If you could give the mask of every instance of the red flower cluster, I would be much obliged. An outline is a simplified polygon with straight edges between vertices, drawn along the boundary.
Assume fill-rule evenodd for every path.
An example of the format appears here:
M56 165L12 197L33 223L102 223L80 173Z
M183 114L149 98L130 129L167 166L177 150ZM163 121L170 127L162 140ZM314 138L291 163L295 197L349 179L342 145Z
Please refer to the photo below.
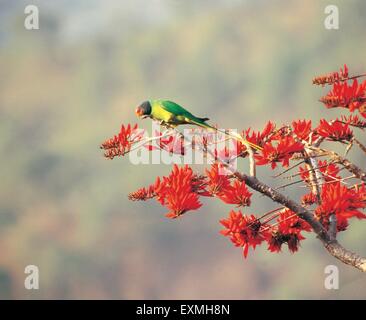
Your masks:
M132 192L128 195L128 199L132 201L145 201L152 198L156 197L157 195L154 190L158 188L154 185L152 185L146 188L145 187L141 188L136 191ZM160 182L161 181L157 179L157 183L159 184Z
M245 206L250 206L252 193L250 193L245 183L246 182L241 182L237 180L234 180L233 184L229 185L218 194L218 197L224 202L228 204L234 204L238 206L236 207Z
M234 204L238 206L250 206L252 193L250 193L245 183L240 181L236 180L232 183L228 175L225 174L225 169L221 164L217 164L217 163L212 165L210 170L206 170L207 178L207 189L210 194L217 197L227 204Z
M144 131L138 128L137 124L132 127L129 123L126 127L122 124L119 134L114 136L113 138L107 140L101 144L100 148L105 150L104 156L109 159L112 159L117 156L122 156L129 152L132 145L137 142L141 141L142 137L143 137Z
M336 119L336 121L340 121L339 122L348 124L348 125L362 129L366 128L366 121L361 120L357 115L349 115L348 117L344 115L342 115L340 120Z
M293 131L300 140L305 140L306 142L309 138L311 132L312 134L312 123L310 119L309 121L303 120L304 121L299 120L297 121L293 121L292 125L293 129ZM315 138L314 136L313 139Z
M220 220L220 223L226 228L220 231L221 234L229 237L233 244L238 247L242 247L244 256L246 259L250 246L254 249L264 241L268 242L268 250L272 252L280 252L281 250L282 244L287 243L290 251L295 253L298 249L300 241L301 240L305 239L300 232L305 231L310 232L311 228L306 222L298 217L295 213L288 209L284 209L277 217L277 223L273 225L269 225L265 223L261 223L260 220L253 215L244 215L240 212L231 211L227 219Z
M348 225L348 219L355 217L359 219L365 219L366 215L359 210L366 207L366 189L364 184L361 188L351 189L341 184L341 181L333 184L327 184L323 186L321 194L321 204L316 208L315 215L326 228L329 224L329 215L336 214L338 231L344 231Z
M230 180L228 176L224 174L223 174L225 169L223 165L216 163L211 166L210 170L206 170L206 174L208 178L208 185L207 189L213 196L217 195L222 194L222 192L230 187Z
M344 68L343 70L341 67L339 72L334 72L324 75L315 77L312 81L314 85L320 85L324 86L326 84L333 84L333 83L342 81L347 80L349 76L348 72L348 68L346 64L345 63Z
M170 210L166 215L168 218L176 218L190 210L195 210L201 207L202 205L199 201L199 197L196 191L197 182L200 180L187 165L181 168L176 165L174 165L172 172L168 177L163 177L163 181L155 191L158 195L158 200Z
M351 141L353 137L353 133L348 124L346 123L338 122L340 121L329 122L324 119L322 119L317 129L316 130L319 135L326 138L328 140L333 141L337 141L341 142L346 141Z
M272 169L276 168L278 162L281 162L283 167L288 167L290 158L292 157L294 153L300 152L304 150L304 146L302 143L298 142L291 136L287 136L280 139L276 146L271 143L266 143L263 148L260 155L256 155L257 162L255 163L258 165L264 165L271 164Z
M222 235L230 237L230 239L236 247L242 247L245 259L251 246L254 250L256 246L261 244L266 238L266 233L262 230L262 225L260 221L253 215L244 215L240 212L231 211L229 215L228 219L223 219L219 221L226 229L219 231Z
M191 210L195 210L203 206L199 201L199 196L216 196L224 202L228 204L234 204L238 206L249 206L251 202L251 195L245 183L237 180L231 181L227 175L223 174L225 168L218 164L213 164L211 169L206 171L207 176L199 175L195 174L189 166L179 167L175 164L170 175L161 179L157 178L155 184L145 188L145 187L129 194L129 199L134 201L139 200L145 200L154 198L170 210L166 216L170 218L175 218Z
M325 96L320 99L324 104L327 108L333 108L340 107L349 109L352 112L356 110L360 110L361 114L365 104L366 100L366 81L359 84L357 79L354 79L352 85L350 85L346 82L341 83L336 81L333 85L333 89Z
M277 220L277 225L271 227L271 235L267 238L269 251L274 252L280 252L283 244L287 243L289 250L293 253L297 251L299 247L300 241L306 238L300 233L303 231L311 232L311 228L310 225L300 218L295 213L288 209L284 209L280 214Z
M309 193L304 195L303 195L301 199L301 204L306 207L306 206L310 206L317 202L317 196L312 192Z
M195 210L201 207L202 205L199 201L199 193L201 190L201 186L202 178L194 174L191 168L186 165L186 166L180 168L175 164L172 171L168 177L163 177L163 179L157 178L157 179L154 185L149 187L149 194L155 196L159 202L170 210L166 215L168 218L176 218L190 210ZM142 194L144 194L144 188L140 189ZM140 199L145 200L146 196Z
M328 75L317 77L313 79L313 83L322 85L329 84L333 85L332 90L325 96L319 100L328 108L335 108L339 107L348 109L352 112L358 110L363 117L366 117L366 81L359 83L357 78L361 77L366 76L366 74L350 77L348 73L348 68L345 64L344 69L340 69L340 72L334 72ZM349 84L348 81L353 79L352 84Z

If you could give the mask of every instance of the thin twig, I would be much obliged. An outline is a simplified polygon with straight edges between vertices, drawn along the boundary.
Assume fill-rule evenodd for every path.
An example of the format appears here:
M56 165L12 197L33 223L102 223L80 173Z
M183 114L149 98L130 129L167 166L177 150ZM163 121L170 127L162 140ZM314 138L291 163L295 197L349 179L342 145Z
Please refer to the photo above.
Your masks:
M309 170L305 170L289 176L283 177L283 179L291 179L293 178L301 175L307 173L313 169L307 169ZM318 166L318 170L319 169L327 167L332 164L336 164L338 162L332 161L324 165L320 166ZM339 171L343 170L345 168L341 168ZM323 173L324 175L324 172Z
M148 143L165 137L173 135L171 134L173 133L168 134L169 132L169 130L167 130L159 136L148 137L144 140L138 141L142 143L140 143L129 149L126 153L126 154L131 152L137 149L142 147Z
M344 166L348 171L352 173L359 179L365 182L366 182L366 172L365 172L360 168L345 158L336 153L336 152L318 148L313 147L309 147L311 148L315 151L318 152L327 153L331 158Z
M283 189L289 186L294 185L300 183L304 182L302 181L304 180L298 180L296 181L295 181L285 184L279 186L274 189L275 190Z
M354 138L349 142L349 143L346 148L344 153L344 157L346 157L350 151L353 146Z
M365 154L366 152L366 146L363 145L358 139L355 138L353 139L355 143L356 141L356 143Z
M334 183L336 182L340 182L346 184L348 184L344 182L344 181L352 179L356 178L355 177L354 175L346 177L345 178L337 179L336 178L332 181L326 181L318 185L321 186ZM307 186L299 186L303 188L309 187Z
M285 170L278 174L274 176L271 177L276 178L277 178L290 171L300 165L304 163L305 161L303 160L299 162L294 165L291 166Z

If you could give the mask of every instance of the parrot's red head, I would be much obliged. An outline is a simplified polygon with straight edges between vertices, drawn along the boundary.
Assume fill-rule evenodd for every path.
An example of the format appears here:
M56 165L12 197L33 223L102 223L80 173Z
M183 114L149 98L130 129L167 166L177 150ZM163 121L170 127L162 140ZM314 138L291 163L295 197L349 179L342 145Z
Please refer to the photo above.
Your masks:
M151 105L149 101L146 101L144 102L136 108L135 112L137 116L141 118L145 118L149 116L150 116L151 112Z

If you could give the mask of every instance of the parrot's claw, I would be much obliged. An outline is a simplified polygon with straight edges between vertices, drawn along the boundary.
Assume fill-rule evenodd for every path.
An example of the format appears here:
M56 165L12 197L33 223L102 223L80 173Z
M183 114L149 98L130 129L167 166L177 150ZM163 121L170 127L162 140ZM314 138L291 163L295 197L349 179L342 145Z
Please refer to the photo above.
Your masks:
M160 125L168 129L170 129L175 128L168 123L162 120L161 122L160 120Z

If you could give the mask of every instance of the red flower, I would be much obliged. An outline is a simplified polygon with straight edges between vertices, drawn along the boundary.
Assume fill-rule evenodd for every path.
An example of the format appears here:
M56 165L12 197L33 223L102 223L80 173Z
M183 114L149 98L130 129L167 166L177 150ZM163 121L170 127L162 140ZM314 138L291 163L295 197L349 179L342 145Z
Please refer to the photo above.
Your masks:
M269 121L268 121L266 125L260 134L260 137L263 142L264 139L268 139L270 136L270 135L274 133L276 126L273 122Z
M189 192L187 188L181 187L175 191L170 191L165 195L166 203L167 208L171 210L166 214L166 217L171 218L176 218L190 210L195 210L201 207L203 205L199 201L198 195L195 193Z
M233 244L237 247L243 247L243 254L246 259L248 253L249 247L255 248L255 247L263 242L266 238L266 233L260 230L262 226L261 222L253 215L244 215L240 212L231 211L228 218L220 220L220 223L226 228L220 232L221 234L229 237Z
M283 244L287 242L288 238L288 237L279 233L275 231L274 231L267 237L268 249L271 252L275 252L277 253L281 251L282 247Z
M298 251L300 245L300 241L306 239L300 234L282 234L277 231L275 231L267 237L268 249L271 252L275 252L277 253L281 251L282 247L283 244L287 243L290 252L294 253Z
M176 218L190 210L195 210L201 207L202 205L199 201L199 196L206 195L210 195L205 189L207 184L206 177L194 174L191 168L187 166L181 167L174 165L172 172L168 177L163 177L163 179L157 178L154 184L146 188L142 188L130 194L129 199L134 201L139 200L145 200L154 198L164 206L166 206L170 211L165 215L170 218Z
M299 120L297 121L293 121L292 124L294 132L300 140L308 140L309 136L311 132L311 120L308 121L304 120L303 121Z
M318 201L317 197L314 193L310 192L310 193L303 195L301 199L301 204L304 206L308 206L312 205Z
M159 191L162 187L161 181L159 177L157 177L155 183L146 188L145 187L141 188L136 191L132 192L128 195L128 199L134 201L145 201L152 198L157 197L158 199L156 200L160 201L159 197L158 196Z
M340 170L338 166L336 164L332 163L329 163L329 165L325 159L324 161L320 161L318 162L318 166L323 175L325 182L329 183L333 181L333 182L337 182L341 177L339 175Z
M288 167L290 159L294 153L303 151L304 147L302 143L295 141L293 137L288 136L281 139L277 145L278 146L273 146L272 143L266 143L262 151L261 150L262 155L256 155L257 165L262 165L271 164L272 169L276 168L277 162L281 162L283 167Z
M359 108L360 113L365 119L366 117L366 104L365 104Z
M344 223L344 221L350 218L355 217L359 219L365 219L366 215L359 210L366 207L366 190L364 184L361 188L355 189L350 189L338 182L337 183L324 185L322 189L321 196L322 203L317 208L315 212L316 217L327 227L329 224L329 217L332 213L336 215L338 223Z
M194 190L197 176L193 172L191 168L187 166L181 167L174 165L172 172L168 177L163 177L163 180L156 192L160 202L170 210L165 216L171 218L176 218L190 210L195 210L201 207L202 205L199 201L199 196Z
M349 124L349 125L363 129L364 128L366 128L366 121L361 120L356 114L356 116L350 115L348 117L343 115L342 117L341 115L341 120L336 119L338 121Z
M283 244L287 243L289 250L293 253L297 251L300 245L300 241L306 239L301 233L301 231L305 231L310 232L311 228L309 224L297 216L295 213L288 209L285 209L279 216L277 219L277 226L272 226L272 232L268 233L266 240L268 244L268 250L272 252L280 252Z
M265 142L266 142L270 141L275 131L275 127L276 127L274 123L270 121L268 121L268 122L262 131L262 132L251 131L251 128L248 129L242 132L242 137L246 139L248 141L259 146L263 146ZM246 146L240 142L238 142L238 154L240 154L246 150Z
M334 108L339 107L348 108L352 112L357 109L364 105L366 100L366 80L359 85L357 79L354 79L353 84L349 86L347 82L335 82L333 85L333 89L325 96L320 99L321 102L324 103L327 108Z
M347 230L348 226L349 226L348 219L344 217L340 216L338 216L337 221L337 232L341 232Z
M228 189L230 186L230 181L228 176L224 174L223 175L225 168L220 164L213 164L210 170L206 170L206 174L208 178L208 190L212 195L216 195L221 193L224 190Z
M268 233L266 240L268 244L268 250L272 252L280 252L283 244L287 243L289 250L293 253L297 251L300 245L300 241L306 238L300 233L303 231L310 232L311 228L309 224L292 211L286 208L278 216L276 225L271 227L271 232Z
M300 234L290 234L288 235L287 236L287 241L288 247L290 252L294 253L297 252L300 246L300 241L306 239Z
M333 84L333 83L348 79L349 75L348 73L348 69L347 65L344 65L344 69L340 68L340 71L338 72L334 72L324 75L316 77L312 80L313 84L320 85L324 86L326 84Z
M236 204L238 207L243 206L250 206L252 193L250 193L244 181L241 182L237 180L235 180L233 184L234 185L225 186L227 187L222 189L222 190L218 195L219 198L224 202L228 204Z
M320 124L317 129L316 129L319 135L326 138L331 141L350 141L353 137L353 133L348 124L344 124L338 121L332 122L330 123L324 119L322 119L321 121L320 119Z
M126 128L123 124L119 133L119 134L110 139L107 140L99 147L107 151L103 154L107 158L112 159L117 156L123 156L130 151L131 146L135 143L140 141L142 139L144 132L142 129L138 129L137 123L133 128L129 123Z
M303 181L308 184L310 183L310 174L309 170L306 166L304 167L300 166L299 169L300 176Z
M143 187L134 192L132 192L128 195L128 199L134 201L145 201L152 198L156 196L154 189L151 185L147 188Z
M311 231L311 227L307 222L302 219L295 213L289 209L286 208L280 213L278 219L277 217L278 227L278 231L282 234L298 234L302 231L306 231L309 232Z

